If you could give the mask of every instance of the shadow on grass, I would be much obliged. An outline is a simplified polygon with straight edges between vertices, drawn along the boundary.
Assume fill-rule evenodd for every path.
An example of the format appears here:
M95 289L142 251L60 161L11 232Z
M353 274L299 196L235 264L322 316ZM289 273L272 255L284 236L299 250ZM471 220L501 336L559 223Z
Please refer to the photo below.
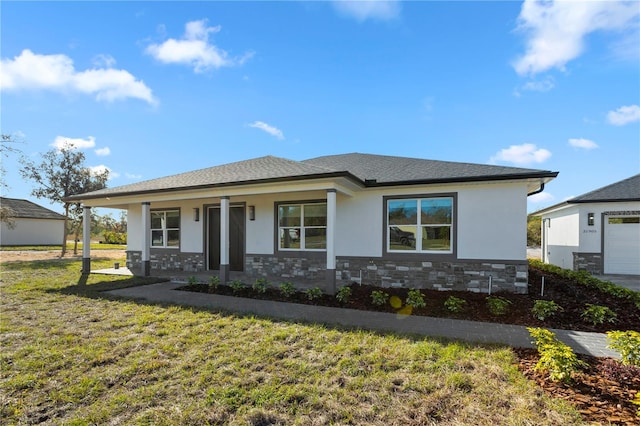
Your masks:
M105 292L113 290L146 285L167 281L165 278L147 277L126 277L115 280L111 279L107 279L103 276L88 274L80 274L77 284L58 289L49 289L47 292L76 295L91 298L96 298L120 300L125 300L123 298L107 294Z

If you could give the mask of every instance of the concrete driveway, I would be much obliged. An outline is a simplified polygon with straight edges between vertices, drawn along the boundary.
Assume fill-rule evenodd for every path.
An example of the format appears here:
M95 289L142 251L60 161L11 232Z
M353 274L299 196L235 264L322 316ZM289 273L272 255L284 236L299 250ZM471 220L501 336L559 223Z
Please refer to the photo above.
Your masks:
M640 291L640 276L636 275L594 275L594 277L604 281L609 281L620 286L636 291Z

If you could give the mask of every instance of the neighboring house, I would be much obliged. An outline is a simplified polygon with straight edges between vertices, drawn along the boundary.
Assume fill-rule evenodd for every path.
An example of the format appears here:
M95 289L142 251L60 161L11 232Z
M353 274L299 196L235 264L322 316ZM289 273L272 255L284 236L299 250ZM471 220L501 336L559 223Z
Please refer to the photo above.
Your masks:
M267 156L74 196L68 200L83 203L87 217L92 206L126 209L128 220L127 266L146 276L153 271L215 271L224 283L235 270L250 278L265 277L274 283L289 281L321 285L328 292L353 281L378 285L479 291L487 291L490 275L494 291L502 290L522 293L527 291L526 228L527 196L541 189L558 174L550 171L353 153L297 161ZM90 254L85 251L83 271L89 272Z
M601 188L533 213L542 218L542 258L543 262L574 270L585 270L595 274L623 274L640 275L640 174Z
M0 207L9 210L12 217L10 225L2 221L0 232L0 245L4 246L15 245L62 245L64 229L64 216L27 200L0 197Z

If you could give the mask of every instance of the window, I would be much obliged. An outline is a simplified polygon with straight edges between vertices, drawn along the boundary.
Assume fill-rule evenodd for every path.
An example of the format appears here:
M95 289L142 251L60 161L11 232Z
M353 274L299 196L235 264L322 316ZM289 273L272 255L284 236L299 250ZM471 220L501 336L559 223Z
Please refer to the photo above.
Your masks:
M179 210L169 210L165 211L151 211L151 246L159 248L178 248L180 240L180 214Z
M392 199L387 202L387 246L389 252L415 252L452 253L452 233L453 197L435 197L433 198L407 199Z
M611 224L636 224L640 223L640 216L636 216L638 217L616 217L608 218L608 223Z
M305 204L282 204L278 206L278 216L279 248L282 250L326 250L326 242L327 208L326 203L309 203Z

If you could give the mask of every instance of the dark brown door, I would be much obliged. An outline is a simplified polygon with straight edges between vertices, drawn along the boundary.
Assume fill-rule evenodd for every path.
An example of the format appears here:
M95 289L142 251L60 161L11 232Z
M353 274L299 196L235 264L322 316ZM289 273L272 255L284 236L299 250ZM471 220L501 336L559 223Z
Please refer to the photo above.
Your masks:
M229 267L231 271L244 271L244 262L245 218L244 206L231 206L230 209L229 250ZM220 270L220 207L214 207L208 209L208 244L209 270Z

